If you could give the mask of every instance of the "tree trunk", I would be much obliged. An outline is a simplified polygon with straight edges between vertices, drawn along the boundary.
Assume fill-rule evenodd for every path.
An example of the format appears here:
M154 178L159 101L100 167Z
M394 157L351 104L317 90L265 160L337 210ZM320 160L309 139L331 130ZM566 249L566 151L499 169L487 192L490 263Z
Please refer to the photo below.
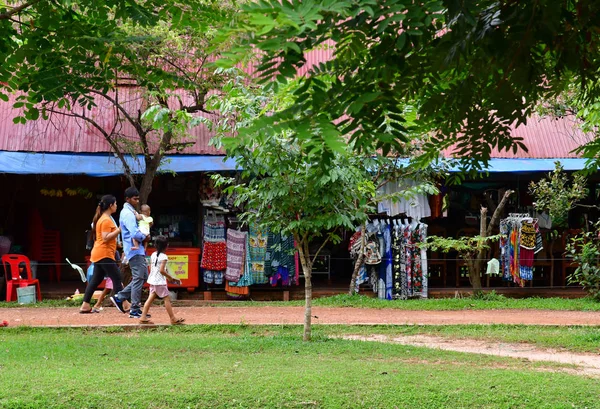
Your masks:
M469 272L469 278L471 285L473 289L473 294L476 296L480 295L482 292L481 275L480 277L481 272L477 265L477 260L473 260L470 256L464 256L465 261L467 265L467 268Z
M499 222L500 216L509 198L514 192L513 190L507 190L494 211L488 226L487 223L487 208L482 207L480 213L480 237L484 238L491 236L495 225ZM475 254L475 259L469 260L465 258L468 268L470 282L473 288L474 295L478 295L482 293L481 274L483 268L483 264L486 258L486 248L481 248Z
M349 295L354 295L356 292L356 282L360 268L364 260L364 249L366 241L365 235L366 233L366 224L361 225L361 244L359 254L357 260L355 261L353 273L350 284L349 291Z
M483 262L486 255L486 252L484 248L481 248L475 255L475 260L472 261L472 268L473 269L469 268L469 278L474 290L474 294L479 295L482 289L481 280L481 274ZM480 213L480 237L487 237L487 208L481 206Z
M145 173L142 179L140 190L140 204L147 204L148 199L150 194L152 190L152 185L157 172L159 167L162 160L163 154L155 154L151 159L147 158L145 159L146 169Z
M309 252L309 247L307 237L300 238L294 234L297 245L297 249L299 252L299 256L305 279L305 311L304 324L303 341L311 341L311 329L312 307L312 264Z

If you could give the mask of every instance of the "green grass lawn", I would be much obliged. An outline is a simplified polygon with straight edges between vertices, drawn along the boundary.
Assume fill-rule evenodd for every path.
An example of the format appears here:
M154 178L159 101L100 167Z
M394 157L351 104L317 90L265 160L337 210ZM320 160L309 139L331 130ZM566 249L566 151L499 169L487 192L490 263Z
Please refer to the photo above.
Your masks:
M134 331L109 330L6 328L0 330L0 408L7 408L298 408L599 408L600 384L599 380L557 372L559 366L508 359L430 350L399 345L328 339L328 331L340 330L332 327L315 327L315 341L308 343L301 342L301 326L278 327L222 326L187 326Z
M482 298L458 298L399 300L388 301L361 295L350 296L345 294L314 299L312 305L324 307L340 307L359 308L417 310L460 310L471 309L475 310L496 309L530 309L553 310L590 311L600 311L600 303L590 298L567 299L559 298L540 298L536 297L517 299L491 293L486 295ZM263 302L241 301L207 303L205 304L217 307L272 306L304 306L304 301L297 300L288 302L267 301ZM81 305L81 300L74 301L60 300L46 300L39 303L23 305L15 303L0 302L0 308L18 308L71 307Z

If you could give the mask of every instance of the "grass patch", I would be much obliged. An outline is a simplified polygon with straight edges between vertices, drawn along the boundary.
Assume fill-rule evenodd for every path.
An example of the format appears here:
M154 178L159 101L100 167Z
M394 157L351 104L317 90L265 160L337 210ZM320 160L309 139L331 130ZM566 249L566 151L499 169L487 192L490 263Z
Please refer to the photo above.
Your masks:
M597 397L600 393L600 383L593 379L552 372L557 366L500 358L440 351L389 344L359 342L327 338L330 327L315 327L315 340L310 343L300 342L302 326L279 326L259 327L243 326L195 326L128 331L121 329L100 330L25 328L6 328L0 331L0 379L0 408L42 407L47 408L112 408L116 407L147 408L394 408L549 408L598 407Z

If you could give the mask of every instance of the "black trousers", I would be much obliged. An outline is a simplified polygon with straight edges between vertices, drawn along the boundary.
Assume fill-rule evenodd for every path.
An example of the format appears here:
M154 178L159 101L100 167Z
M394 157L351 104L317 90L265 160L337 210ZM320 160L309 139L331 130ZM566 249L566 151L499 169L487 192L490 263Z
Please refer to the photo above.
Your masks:
M115 260L108 258L104 258L99 261L94 263L94 270L93 275L86 288L83 301L89 303L91 300L93 293L104 279L105 277L109 277L112 280L114 293L116 294L122 290L122 279L120 270Z

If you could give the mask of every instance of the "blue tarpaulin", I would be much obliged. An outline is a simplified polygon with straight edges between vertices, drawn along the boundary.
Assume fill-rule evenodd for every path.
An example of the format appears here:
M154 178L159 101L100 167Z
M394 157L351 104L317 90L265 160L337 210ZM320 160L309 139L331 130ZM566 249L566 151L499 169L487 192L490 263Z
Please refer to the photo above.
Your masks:
M112 154L42 153L0 151L0 173L21 174L80 174L100 177L122 175L124 171L120 160ZM235 160L231 159L224 160L224 156L194 155L167 155L159 171L176 173L197 172L232 171L237 169ZM585 166L586 159L509 159L494 158L490 160L487 171L491 173L540 172L552 171L555 167L554 162L559 160L567 171L582 170ZM144 174L145 166L142 157L127 156L127 161L136 174Z
M119 158L111 154L44 153L0 151L0 173L21 174L80 174L99 177L115 176L124 174L123 166ZM159 171L180 173L191 172L229 171L236 169L235 161L230 159L224 161L224 156L192 155L167 155ZM145 172L145 165L142 156L135 158L129 155L125 158L135 174L141 174Z

